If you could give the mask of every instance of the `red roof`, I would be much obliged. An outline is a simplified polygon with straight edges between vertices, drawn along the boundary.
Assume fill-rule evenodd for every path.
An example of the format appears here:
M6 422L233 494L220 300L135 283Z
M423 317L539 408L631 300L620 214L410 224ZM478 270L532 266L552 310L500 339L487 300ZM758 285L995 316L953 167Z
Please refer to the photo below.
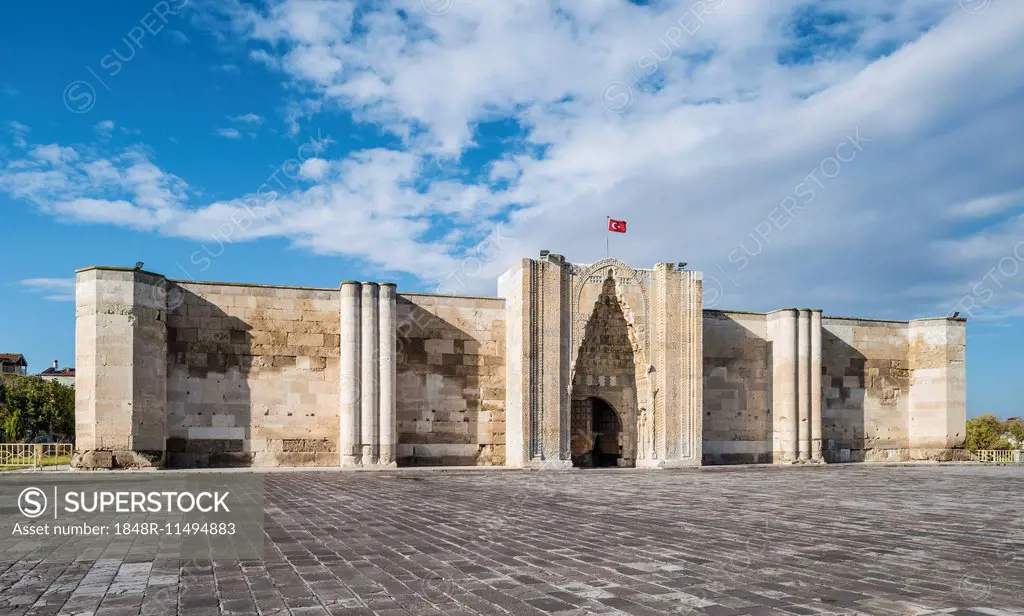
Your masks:
M0 353L0 364L6 364L27 365L27 362L22 354L18 353Z
M71 377L75 376L75 368L64 368L57 370L53 370L55 369L51 367L41 373L40 372L40 376L52 376Z

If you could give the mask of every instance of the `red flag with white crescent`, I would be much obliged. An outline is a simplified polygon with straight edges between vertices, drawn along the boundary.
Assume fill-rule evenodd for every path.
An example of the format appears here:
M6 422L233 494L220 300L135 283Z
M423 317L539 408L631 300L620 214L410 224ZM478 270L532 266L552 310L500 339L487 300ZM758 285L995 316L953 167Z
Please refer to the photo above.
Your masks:
M621 233L626 233L627 226L627 222L623 220L617 220L608 218L608 231L612 232Z

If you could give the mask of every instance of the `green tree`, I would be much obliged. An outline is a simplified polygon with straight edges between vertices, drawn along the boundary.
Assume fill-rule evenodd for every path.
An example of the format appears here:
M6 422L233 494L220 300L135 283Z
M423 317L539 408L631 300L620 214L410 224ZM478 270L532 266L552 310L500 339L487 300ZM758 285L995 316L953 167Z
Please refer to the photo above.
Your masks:
M1021 444L1024 443L1024 420L1018 420L1008 421L1006 423L1008 437L1013 440L1017 448L1021 448Z
M1009 432L1008 426L990 413L986 413L973 418L967 421L967 427L966 448L971 451L982 449L998 449L1007 450L1012 448L1010 443L1006 438Z
M74 389L54 381L47 381L37 377L10 376L0 379L0 442L20 442L39 436L63 440L72 440L74 435Z

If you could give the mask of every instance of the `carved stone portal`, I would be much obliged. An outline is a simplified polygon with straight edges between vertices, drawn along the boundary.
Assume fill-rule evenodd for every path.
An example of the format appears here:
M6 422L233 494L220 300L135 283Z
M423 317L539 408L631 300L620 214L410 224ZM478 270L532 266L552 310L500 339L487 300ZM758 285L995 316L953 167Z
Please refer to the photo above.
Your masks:
M568 264L560 255L548 255L540 260L522 260L499 279L499 291L507 300L507 463L511 466L558 468L604 464L657 467L699 465L701 457L702 302L700 274L663 263L650 270L636 270L613 258L589 265Z

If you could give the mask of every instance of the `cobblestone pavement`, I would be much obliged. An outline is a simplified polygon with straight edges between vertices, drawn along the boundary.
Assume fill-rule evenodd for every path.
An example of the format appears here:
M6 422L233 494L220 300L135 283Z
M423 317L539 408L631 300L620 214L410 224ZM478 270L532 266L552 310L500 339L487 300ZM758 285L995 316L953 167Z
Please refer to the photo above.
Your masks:
M107 559L62 563L46 559L0 563L0 614L331 614L359 616L510 614L534 615L621 614L660 616L668 614L1024 614L1024 467L846 465L822 467L738 467L680 471L483 472L275 473L266 474L266 547L263 561L220 562Z

